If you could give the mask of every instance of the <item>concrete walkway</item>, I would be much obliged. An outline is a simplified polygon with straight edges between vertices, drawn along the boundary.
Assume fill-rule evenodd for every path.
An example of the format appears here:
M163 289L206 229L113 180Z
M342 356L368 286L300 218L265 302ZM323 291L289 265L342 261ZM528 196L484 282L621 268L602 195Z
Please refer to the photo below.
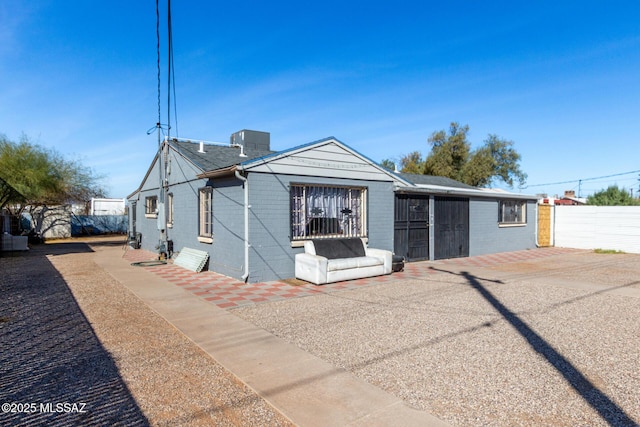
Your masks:
M255 391L294 423L303 426L392 426L442 426L449 425L427 413L410 408L400 399L312 355L237 317L191 291L186 290L153 271L131 266L131 260L122 257L122 249L110 247L99 249L95 255L95 262L217 361Z

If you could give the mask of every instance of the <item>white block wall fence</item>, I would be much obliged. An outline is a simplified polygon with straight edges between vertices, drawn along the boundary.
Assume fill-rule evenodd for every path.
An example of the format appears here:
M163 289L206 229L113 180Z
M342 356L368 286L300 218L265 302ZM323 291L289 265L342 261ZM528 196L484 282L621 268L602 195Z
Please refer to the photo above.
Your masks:
M555 246L582 249L597 249L618 250L630 253L640 253L640 206L564 206L556 205L554 211L554 228Z

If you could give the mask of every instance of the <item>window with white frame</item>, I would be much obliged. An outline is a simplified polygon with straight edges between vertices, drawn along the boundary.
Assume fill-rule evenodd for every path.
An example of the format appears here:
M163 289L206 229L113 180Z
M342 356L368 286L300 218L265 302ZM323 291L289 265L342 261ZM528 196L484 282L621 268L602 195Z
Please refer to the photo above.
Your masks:
M213 234L213 222L212 224L213 214L212 197L213 193L211 187L206 187L199 190L199 240L205 242L212 242Z
M324 186L313 185L293 184L290 190L291 234L291 240L304 240L310 238L355 237L366 237L367 230L366 223L366 188L362 187Z
M173 195L174 194L171 193L167 194L167 213L168 217L167 218L167 226L172 228L173 224L173 218L174 220L173 210L174 206L173 201Z
M158 201L158 197L156 196L145 197L145 216L148 217L153 217L153 218L157 217Z
M520 200L501 200L499 203L499 223L504 225L515 224L519 225L526 224L526 201Z

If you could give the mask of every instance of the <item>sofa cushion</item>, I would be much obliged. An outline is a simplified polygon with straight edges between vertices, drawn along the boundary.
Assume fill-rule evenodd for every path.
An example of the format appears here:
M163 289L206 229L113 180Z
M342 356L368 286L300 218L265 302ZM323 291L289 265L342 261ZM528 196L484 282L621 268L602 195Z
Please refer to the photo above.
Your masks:
M359 238L346 238L344 239L314 239L313 243L315 247L315 254L321 256L331 259L362 257L366 255L364 246L362 240Z
M338 271L343 270L360 268L373 266L380 265L384 263L384 261L380 259L375 257L370 257L364 256L362 257L354 257L350 258L334 259L329 261L327 267L327 271Z

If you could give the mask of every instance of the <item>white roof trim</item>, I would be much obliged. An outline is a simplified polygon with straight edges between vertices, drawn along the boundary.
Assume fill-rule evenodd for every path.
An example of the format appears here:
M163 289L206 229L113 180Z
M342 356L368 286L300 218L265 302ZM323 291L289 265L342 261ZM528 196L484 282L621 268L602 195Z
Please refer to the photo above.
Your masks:
M417 192L426 192L438 194L468 196L488 197L525 199L530 200L537 200L536 196L527 195L516 193L511 193L504 190L490 189L483 188L471 189L452 187L435 185L419 184L405 187L401 186L396 186L396 191Z

